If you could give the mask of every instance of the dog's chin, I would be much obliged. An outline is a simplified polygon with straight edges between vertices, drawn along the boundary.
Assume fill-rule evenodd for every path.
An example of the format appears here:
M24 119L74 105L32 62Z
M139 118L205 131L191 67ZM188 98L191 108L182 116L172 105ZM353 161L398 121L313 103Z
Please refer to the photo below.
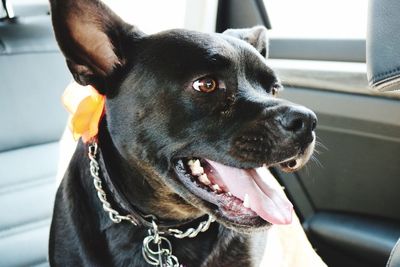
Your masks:
M273 224L290 224L292 219L293 207L289 200L287 199L280 186L272 175L268 172L268 167L278 167L286 172L292 172L297 170L305 164L311 156L314 148L314 141L303 151L292 157L268 165L264 164L256 168L250 169L243 169L225 165L221 163L204 158L197 158L195 157L175 159L173 163L175 174L181 184L189 191L188 194L194 195L197 200L196 206L200 203L200 209L216 217L218 221L227 227L240 232L250 232L256 230L262 230L267 228Z

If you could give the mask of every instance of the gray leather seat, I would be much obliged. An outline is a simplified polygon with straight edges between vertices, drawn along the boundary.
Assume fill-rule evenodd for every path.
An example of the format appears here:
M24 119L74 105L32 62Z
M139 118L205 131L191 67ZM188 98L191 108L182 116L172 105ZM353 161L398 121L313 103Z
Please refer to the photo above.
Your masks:
M367 71L370 88L381 92L388 91L400 90L400 36L398 32L400 25L399 13L400 11L400 1L396 0L370 0L369 6L367 40L367 45L366 49L367 53Z
M47 6L16 6L16 16L19 9L24 15L12 23L6 20L0 21L0 215L0 266L47 266L48 233L56 185L55 176L57 168L58 154L58 141L65 125L67 115L60 102L60 97L64 88L70 80L70 76L54 38Z
M400 239L399 239L393 249L390 255L387 265L387 267L399 267L400 265Z
M379 91L396 91L400 90L400 36L398 33L400 26L399 14L400 10L400 1L396 0L370 0L369 7L367 41L367 71L369 82L371 89ZM386 267L400 267L400 238L393 248Z

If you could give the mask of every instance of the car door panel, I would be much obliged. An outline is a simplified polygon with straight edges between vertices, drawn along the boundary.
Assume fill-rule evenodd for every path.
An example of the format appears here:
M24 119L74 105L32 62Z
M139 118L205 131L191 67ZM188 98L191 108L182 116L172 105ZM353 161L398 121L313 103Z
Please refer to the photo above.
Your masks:
M392 248L400 235L400 155L400 93L382 94L368 90L365 60L365 39L271 38L270 43L270 58L267 62L279 75L285 88L280 97L306 106L315 111L318 117L318 125L316 131L319 144L313 160L297 173L283 173L277 169L272 170L285 189L286 193L293 202L307 234L317 251L329 266L385 266ZM231 27L248 27L258 23L270 26L269 21L258 16L242 16L237 20L237 9L243 9L243 1L222 1L226 11L219 10L219 19L218 32ZM247 8L255 8L258 0L248 1ZM264 2L268 12L268 0ZM256 9L253 14L261 14ZM273 28L275 21L270 21Z
M316 154L317 161L311 162L302 170L295 174L285 174L278 171L278 176L292 199L303 220L306 231L319 253L330 266L342 266L351 262L353 266L385 266L391 250L400 235L400 208L396 203L400 203L400 195L397 190L400 186L400 101L390 98L369 96L324 90L287 87L281 97L312 108L317 114L319 122L316 130L319 142L323 144L316 148L321 152Z

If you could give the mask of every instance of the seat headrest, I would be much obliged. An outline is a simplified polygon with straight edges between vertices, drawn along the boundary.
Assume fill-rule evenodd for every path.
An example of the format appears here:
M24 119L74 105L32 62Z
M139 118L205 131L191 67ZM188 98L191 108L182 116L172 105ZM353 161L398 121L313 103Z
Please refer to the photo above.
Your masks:
M400 23L399 15L400 13L400 1L396 0L370 0L369 5L367 43L367 71L369 86L373 89L380 92L389 91L400 90L400 33L399 35Z

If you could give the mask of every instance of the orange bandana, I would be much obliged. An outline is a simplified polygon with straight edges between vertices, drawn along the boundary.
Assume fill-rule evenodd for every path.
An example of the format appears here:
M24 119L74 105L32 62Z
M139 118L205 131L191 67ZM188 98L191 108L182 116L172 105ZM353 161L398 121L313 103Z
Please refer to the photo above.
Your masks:
M98 135L98 128L100 120L104 112L105 100L105 96L98 93L94 87L90 86L81 86L73 81L65 90L62 97L62 101L67 110L72 114L69 120L69 127L75 140L78 140L80 136L85 144Z

